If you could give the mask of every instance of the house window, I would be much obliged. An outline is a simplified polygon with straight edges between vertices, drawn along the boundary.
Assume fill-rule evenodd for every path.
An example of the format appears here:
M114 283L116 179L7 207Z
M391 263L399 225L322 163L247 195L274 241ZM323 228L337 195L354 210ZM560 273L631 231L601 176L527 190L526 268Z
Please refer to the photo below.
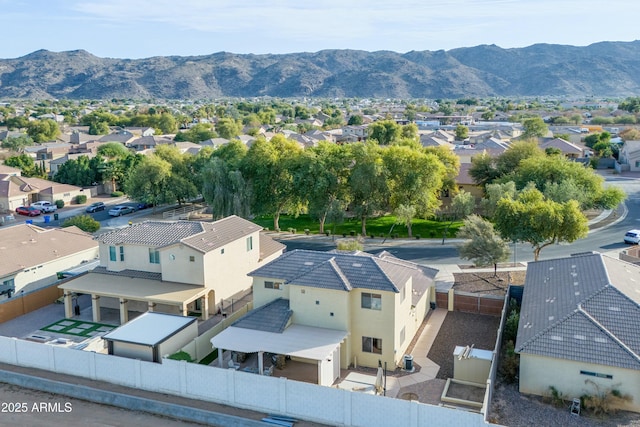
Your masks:
M12 278L13 279L9 279L2 282L2 286L0 288L0 295L5 294L6 294L8 298L11 298L12 294L14 293L15 289L14 279Z
M195 262L195 257L193 256L189 256L189 261L191 262Z
M282 285L282 283L281 282L265 281L264 286L265 284L265 288L270 289L281 289Z
M361 307L363 308L377 310L381 310L381 294L365 293L361 293Z
M612 379L613 377L612 375L599 373L588 371L581 370L580 373L582 375L592 376L594 377L601 378Z
M382 339L370 337L366 337L362 336L362 351L364 352L371 353L382 354Z
M149 248L149 262L153 264L159 264L160 262L160 258L159 251L155 250L156 249Z
M221 248L220 253L221 255L225 253L225 249L223 248Z
M114 262L117 261L116 253L116 249L115 246L109 246L109 257L110 261Z
M124 253L124 246L120 246L119 249L120 257L120 261L124 261L125 260Z
M635 163L635 167L638 168L640 167L640 161L636 161Z
M252 236L249 236L246 240L247 251L251 251L253 248L253 243Z
M403 327L400 332L400 345L402 345L404 343L405 339L405 327Z

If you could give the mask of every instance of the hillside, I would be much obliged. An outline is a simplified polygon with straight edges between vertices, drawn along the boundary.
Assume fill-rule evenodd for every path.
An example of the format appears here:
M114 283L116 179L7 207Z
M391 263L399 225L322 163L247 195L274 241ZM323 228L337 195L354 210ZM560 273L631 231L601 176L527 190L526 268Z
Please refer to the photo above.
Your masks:
M387 51L326 50L313 53L296 53L276 55L245 55L222 52L204 56L180 57L154 57L134 60L126 59L100 58L82 50L57 53L41 50L16 59L0 59L0 98L64 98L81 99L142 98L181 99L266 96L281 97L371 97L394 98L441 98L501 96L628 96L640 94L640 41L628 42L603 42L584 47L540 44L523 48L503 49L494 45L486 45L442 51L414 51L403 54Z

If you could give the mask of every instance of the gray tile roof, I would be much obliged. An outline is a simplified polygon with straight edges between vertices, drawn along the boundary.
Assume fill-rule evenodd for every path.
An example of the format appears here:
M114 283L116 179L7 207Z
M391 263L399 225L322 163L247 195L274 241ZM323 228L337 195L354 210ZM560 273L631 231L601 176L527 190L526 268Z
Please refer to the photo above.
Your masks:
M640 370L640 335L637 330L640 323L640 267L596 253L590 253L559 259L535 262L528 265L516 345L516 352Z
M418 292L424 293L423 286L433 284L433 277L429 275L435 270L429 269L427 274L421 267L407 261L400 260L387 253L377 256L362 252L352 252L346 253L337 251L325 252L302 250L295 250L286 253L270 263L251 272L248 276L255 276L281 279L288 283L323 288L349 291L355 288L359 288L386 291L397 293L405 284L409 278L413 277L414 289Z
M119 271L113 271L107 270L107 268L103 266L98 266L93 269L91 273L103 274L122 277L136 278L153 280L162 281L162 274L158 272L151 272L136 270L127 269Z
M293 313L289 306L289 300L279 298L251 311L241 318L234 322L231 326L248 329L277 333L282 333L285 329Z
M263 228L237 216L232 216L210 223L186 221L169 222L157 221L147 221L100 235L95 239L103 243L115 245L126 244L136 244L154 247L158 248L180 243L202 252L207 252L218 248Z

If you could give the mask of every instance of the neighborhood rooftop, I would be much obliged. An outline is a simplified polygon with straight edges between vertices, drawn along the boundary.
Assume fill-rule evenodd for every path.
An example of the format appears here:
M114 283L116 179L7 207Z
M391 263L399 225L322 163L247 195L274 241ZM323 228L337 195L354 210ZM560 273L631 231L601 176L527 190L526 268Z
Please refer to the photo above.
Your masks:
M640 266L635 265L596 253L590 253L559 259L540 261L529 264L524 288L523 305L520 317L516 352L527 353L632 369L640 369L640 336L637 332L640 324Z
M385 252L375 255L362 252L351 252L347 253L338 251L324 252L301 250L296 250L286 253L268 264L253 271L248 275L270 278L277 278L293 284L348 291L357 288L396 292L412 277L415 294L420 295L432 281L437 271L432 269L424 269L412 263L400 260Z
M182 243L201 252L208 252L261 229L261 227L237 216L231 216L211 223L183 221L170 222L156 221L147 221L100 235L96 239L105 244L119 245L124 243L131 244L149 245L155 247L163 247L175 244Z

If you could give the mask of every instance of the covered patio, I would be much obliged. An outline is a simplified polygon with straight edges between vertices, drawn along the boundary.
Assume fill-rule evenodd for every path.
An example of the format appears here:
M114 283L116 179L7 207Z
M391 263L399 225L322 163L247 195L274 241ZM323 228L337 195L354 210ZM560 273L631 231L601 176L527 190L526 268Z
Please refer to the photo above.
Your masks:
M258 354L258 373L264 375L265 371L264 362L264 353L270 353L288 356L295 358L317 361L318 384L329 386L340 376L340 345L348 335L347 331L342 331L294 324L284 329L281 333L273 332L268 332L234 326L230 327L211 339L212 346L218 349L218 365L224 369L224 351L229 350L237 352Z
M107 297L116 298L119 302L120 324L128 322L128 301L134 301L146 302L149 311L153 312L158 304L176 306L179 312L184 316L188 315L187 305L201 298L202 320L207 320L209 316L209 294L212 290L204 287L142 278L96 273L87 273L58 286L64 293L65 318L73 318L73 294L91 294L93 322L100 323L100 297Z

